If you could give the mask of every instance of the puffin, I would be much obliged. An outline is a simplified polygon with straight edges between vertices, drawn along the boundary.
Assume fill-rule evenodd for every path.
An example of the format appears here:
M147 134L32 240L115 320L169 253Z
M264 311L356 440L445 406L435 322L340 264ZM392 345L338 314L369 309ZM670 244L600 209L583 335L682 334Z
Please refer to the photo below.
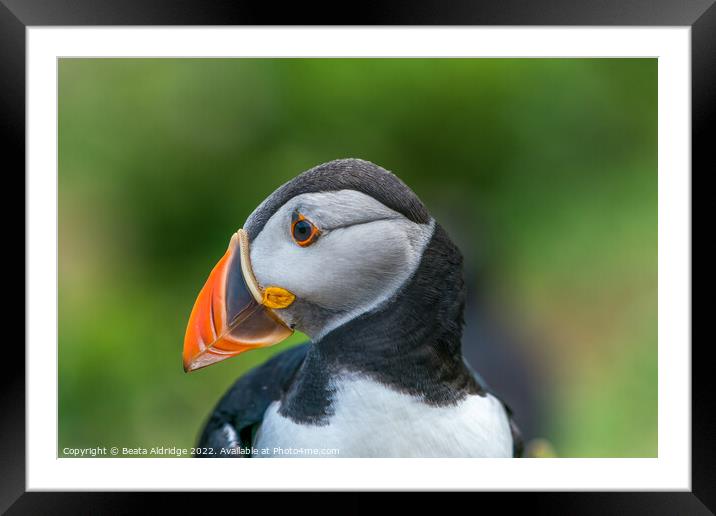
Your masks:
M465 293L462 253L414 192L393 173L369 161L354 158L330 161L305 171L278 188L256 208L231 238L227 251L213 269L194 303L186 330L183 351L183 371L190 372L255 349L275 345L297 330L309 337L310 341L287 349L241 376L221 398L201 430L195 456L220 458L311 457L520 457L524 445L511 411L462 357Z

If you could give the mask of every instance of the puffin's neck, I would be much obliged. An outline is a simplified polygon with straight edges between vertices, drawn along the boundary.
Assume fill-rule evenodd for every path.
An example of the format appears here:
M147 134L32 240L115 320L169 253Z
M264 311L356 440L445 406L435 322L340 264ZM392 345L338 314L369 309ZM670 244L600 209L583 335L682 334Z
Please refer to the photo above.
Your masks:
M346 374L364 375L395 390L419 397L428 404L437 405L453 404L468 395L483 392L463 361L461 346L465 292L462 271L462 256L440 225L436 224L434 233L414 274L392 299L373 311L361 315L330 332L313 344L291 390L284 401L282 412L294 419L319 423L322 417L331 415L331 380ZM312 411L316 417L307 417Z

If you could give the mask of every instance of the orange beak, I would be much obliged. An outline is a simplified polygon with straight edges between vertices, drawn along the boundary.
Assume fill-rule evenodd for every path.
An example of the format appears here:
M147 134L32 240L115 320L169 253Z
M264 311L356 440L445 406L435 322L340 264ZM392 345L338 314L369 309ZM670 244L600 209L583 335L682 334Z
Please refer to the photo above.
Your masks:
M211 272L192 309L185 335L183 353L183 365L186 373L237 355L245 351L278 343L294 332L273 312L273 308L283 308L293 303L294 295L275 286L264 290L260 288L252 272L248 247L248 235L241 228L231 239L228 250Z

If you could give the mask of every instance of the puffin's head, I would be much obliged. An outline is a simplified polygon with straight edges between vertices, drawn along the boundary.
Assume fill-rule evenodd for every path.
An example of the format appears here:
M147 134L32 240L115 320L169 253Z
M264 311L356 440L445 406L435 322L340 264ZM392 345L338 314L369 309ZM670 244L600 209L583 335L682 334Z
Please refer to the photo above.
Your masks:
M417 196L397 177L383 168L363 160L347 159L329 162L304 172L275 191L248 218L243 228L233 235L226 253L212 271L194 305L186 332L183 357L185 371L192 371L254 348L277 344L298 329L316 341L333 329L389 300L413 274L433 233L434 222Z

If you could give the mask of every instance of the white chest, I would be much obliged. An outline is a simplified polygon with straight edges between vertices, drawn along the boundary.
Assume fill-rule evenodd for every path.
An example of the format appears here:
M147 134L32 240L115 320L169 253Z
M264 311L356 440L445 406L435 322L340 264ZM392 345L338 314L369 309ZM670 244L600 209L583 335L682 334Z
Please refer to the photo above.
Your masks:
M296 424L278 413L279 401L269 406L256 436L254 447L268 451L257 456L333 457L512 457L512 438L506 413L500 402L492 396L469 396L454 406L436 407L423 403L417 398L397 392L369 379L352 377L342 379L334 384L336 390L332 408L334 412L326 426Z

